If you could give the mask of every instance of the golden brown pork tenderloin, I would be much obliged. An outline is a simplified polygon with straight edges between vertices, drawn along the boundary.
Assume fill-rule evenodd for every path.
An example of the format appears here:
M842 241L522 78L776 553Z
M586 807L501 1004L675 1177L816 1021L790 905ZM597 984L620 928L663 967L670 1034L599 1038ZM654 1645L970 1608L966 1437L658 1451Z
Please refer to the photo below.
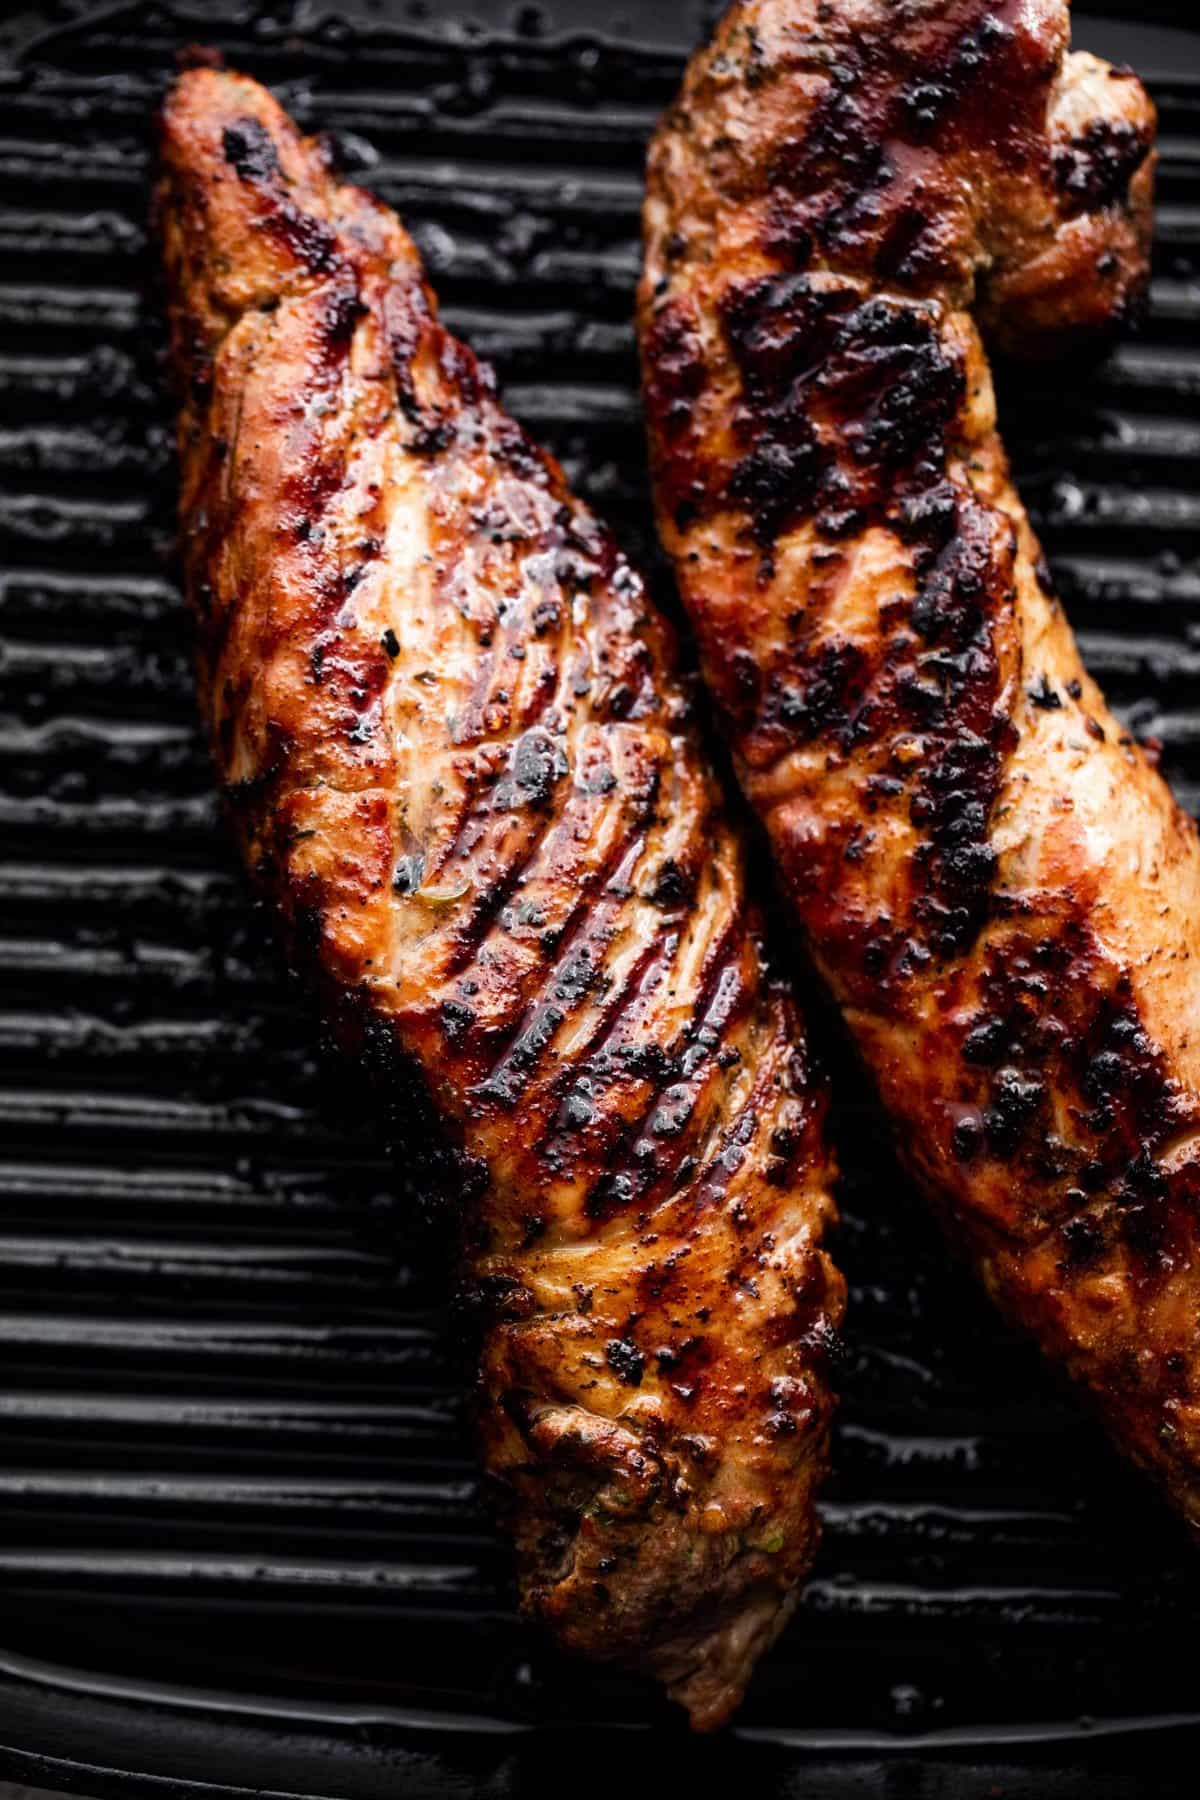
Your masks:
M321 155L255 82L209 68L183 76L165 105L158 203L178 383L186 582L199 625L199 692L226 798L249 864L343 1021L402 1069L414 1063L460 1157L467 1280L492 1305L480 1375L485 1466L507 1494L524 1602L569 1646L655 1672L704 1727L729 1716L761 1651L785 1621L816 1547L814 1491L826 1464L830 1405L824 1362L844 1291L819 1242L832 1215L822 1093L809 1074L800 1019L766 972L737 842L693 735L664 631L612 540L497 403L490 373L441 326L414 247L391 211L332 178Z
M735 6L691 70L651 149L640 328L659 517L750 797L765 823L788 895L891 1115L901 1152L1004 1309L1084 1385L1119 1442L1200 1527L1200 848L1195 830L1085 673L1005 462L974 316L1010 347L1041 352L1124 316L1145 285L1152 185L1153 108L1133 76L1070 54L1065 0L760 0Z

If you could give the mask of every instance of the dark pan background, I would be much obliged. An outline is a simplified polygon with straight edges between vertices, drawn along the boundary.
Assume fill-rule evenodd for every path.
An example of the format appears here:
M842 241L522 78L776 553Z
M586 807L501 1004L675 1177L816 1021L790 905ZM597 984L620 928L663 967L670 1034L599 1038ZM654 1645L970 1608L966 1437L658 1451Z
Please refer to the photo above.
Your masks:
M1194 1794L1200 1742L1200 1565L1177 1526L946 1258L851 1074L840 1082L838 1124L847 1171L839 1252L853 1287L843 1404L823 1555L797 1621L763 1667L734 1733L700 1747L641 1685L561 1660L514 1620L507 1560L478 1503L448 1291L447 1233L428 1222L382 1108L342 1081L238 883L193 721L186 627L172 572L173 488L145 224L152 112L181 44L204 40L273 85L415 229L453 326L498 365L513 411L552 446L669 596L650 533L631 327L643 143L707 11L683 0L419 3L84 4L0 9L0 1775L107 1793L197 1793L203 1784L342 1796L644 1790L663 1755L673 1789L744 1783L770 1795L1007 1796ZM1089 661L1137 732L1156 736L1186 804L1200 804L1200 35L1188 2L1127 22L1100 6L1077 21L1077 41L1138 63L1161 105L1163 149L1152 322L1096 375L1065 368L1000 384L1011 447Z

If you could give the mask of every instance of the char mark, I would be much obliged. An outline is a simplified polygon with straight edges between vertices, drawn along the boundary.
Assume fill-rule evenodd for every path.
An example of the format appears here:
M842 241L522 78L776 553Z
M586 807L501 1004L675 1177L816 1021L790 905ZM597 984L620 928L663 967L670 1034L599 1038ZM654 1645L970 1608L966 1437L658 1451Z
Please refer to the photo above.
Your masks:
M1067 216L1099 211L1118 203L1127 195L1131 181L1149 152L1150 144L1129 120L1099 117L1091 121L1082 134L1056 150L1053 160L1053 173L1056 186L1066 205Z
M281 173L276 146L268 131L256 118L246 115L224 129L222 140L223 155L242 181L273 182Z
M805 512L814 512L824 535L837 538L870 522L890 505L902 480L944 466L948 434L966 393L963 361L947 343L936 307L861 294L853 286L823 287L806 275L761 278L727 292L721 311L726 336L742 377L743 395L734 426L746 450L730 477L730 494L753 515L754 534L765 548Z
M728 915L706 960L686 1039L668 1051L658 1044L613 1046L619 1025L630 1026L636 996L652 989L654 973L667 970L679 950L675 933L653 945L636 977L627 983L620 1003L613 1007L602 1037L589 1050L589 1065L603 1083L614 1066L650 1081L650 1092L640 1115L621 1130L620 1139L607 1158L608 1168L588 1196L588 1214L599 1221L647 1202L654 1191L671 1191L706 1158L708 1144L697 1140L696 1098L716 1062L721 1066L722 1051L754 998L745 982L741 963L747 932L747 918L739 907Z
M329 224L297 204L285 180L274 140L259 120L247 115L225 128L222 137L222 153L241 181L252 184L270 196L271 206L263 211L262 228L280 239L302 267L313 276L331 273L340 262L337 233Z
M816 245L835 266L902 281L913 292L929 292L960 268L959 248L943 230L944 194L915 206L902 178L906 147L934 146L948 157L964 144L986 142L1000 158L1019 157L1024 139L1018 121L1054 71L1031 33L1014 30L1011 4L984 0L959 0L936 11L922 8L839 37L823 86L800 133L779 143L766 167L766 186L771 199L767 246L794 270L806 266Z
M980 981L978 1008L964 1021L961 1060L971 1079L982 1130L956 1147L960 1155L973 1156L983 1150L1010 1170L1013 1188L1042 1196L1020 1227L1038 1236L1049 1218L1061 1235L1066 1270L1089 1267L1106 1247L1119 1243L1135 1255L1139 1279L1148 1283L1170 1271L1170 1244L1191 1232L1187 1177L1174 1178L1161 1167L1162 1152L1174 1136L1195 1125L1194 1108L1171 1077L1163 1051L1146 1030L1127 973L1114 970L1083 919L1068 912L1049 917L1037 931L1023 924L998 928L989 943Z

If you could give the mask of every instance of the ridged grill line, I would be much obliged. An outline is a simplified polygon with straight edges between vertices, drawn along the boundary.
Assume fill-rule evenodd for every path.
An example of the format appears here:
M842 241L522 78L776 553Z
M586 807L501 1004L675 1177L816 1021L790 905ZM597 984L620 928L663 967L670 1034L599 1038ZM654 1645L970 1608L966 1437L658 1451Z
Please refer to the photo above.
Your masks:
M68 1620L72 1663L94 1671L216 1683L237 1691L383 1697L433 1720L645 1717L646 1695L612 1675L580 1679L512 1621L506 1564L477 1492L448 1298L446 1233L416 1222L420 1199L385 1153L385 1113L323 1063L304 1001L285 986L226 846L193 716L186 633L169 563L173 499L166 409L146 302L148 119L181 37L130 9L48 41L30 76L0 87L0 1350L0 1602L6 1651L54 1656ZM1200 1576L1156 1506L947 1264L920 1207L903 1192L851 1078L838 1109L850 1176L839 1255L851 1279L851 1335L825 1549L799 1618L755 1684L745 1721L778 1740L861 1729L989 1732L1194 1706L1190 1667L1167 1644L1200 1621ZM274 47L245 22L213 30L227 52L340 137L350 165L414 226L453 325L498 364L511 410L551 445L667 593L648 518L630 310L638 259L641 145L678 79L679 59L523 41L450 49L413 37L356 60L343 44ZM1151 325L1048 405L1044 381L1001 389L1011 449L1090 665L1137 732L1157 737L1184 804L1200 809L1200 280L1200 55L1156 88L1164 135Z

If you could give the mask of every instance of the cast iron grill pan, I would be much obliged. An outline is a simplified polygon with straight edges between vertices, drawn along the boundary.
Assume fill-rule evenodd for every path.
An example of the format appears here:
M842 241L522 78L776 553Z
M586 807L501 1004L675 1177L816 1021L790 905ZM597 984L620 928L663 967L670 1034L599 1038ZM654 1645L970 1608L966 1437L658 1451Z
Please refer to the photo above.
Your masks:
M838 1251L853 1288L843 1407L823 1554L797 1621L761 1670L734 1734L698 1752L645 1688L560 1659L515 1621L506 1557L479 1505L448 1286L446 1232L427 1220L402 1133L324 1058L304 996L288 988L233 866L194 721L186 625L172 571L173 479L145 225L151 116L181 46L201 39L273 86L305 122L331 130L345 166L399 208L419 239L452 326L497 363L509 402L668 590L650 530L631 325L644 141L706 19L685 0L561 5L90 4L11 12L0 28L0 1739L0 1769L123 1794L159 1778L306 1793L474 1792L615 1780L660 1737L682 1785L704 1770L772 1793L1158 1793L1199 1744L1200 1563L1173 1522L954 1268L890 1160L879 1119L843 1080L837 1122L848 1174ZM1139 20L1084 15L1076 41L1138 64L1160 105L1163 153L1151 322L1098 372L1001 379L1009 444L1089 662L1135 732L1156 738L1185 805L1200 806L1200 35L1182 8Z

